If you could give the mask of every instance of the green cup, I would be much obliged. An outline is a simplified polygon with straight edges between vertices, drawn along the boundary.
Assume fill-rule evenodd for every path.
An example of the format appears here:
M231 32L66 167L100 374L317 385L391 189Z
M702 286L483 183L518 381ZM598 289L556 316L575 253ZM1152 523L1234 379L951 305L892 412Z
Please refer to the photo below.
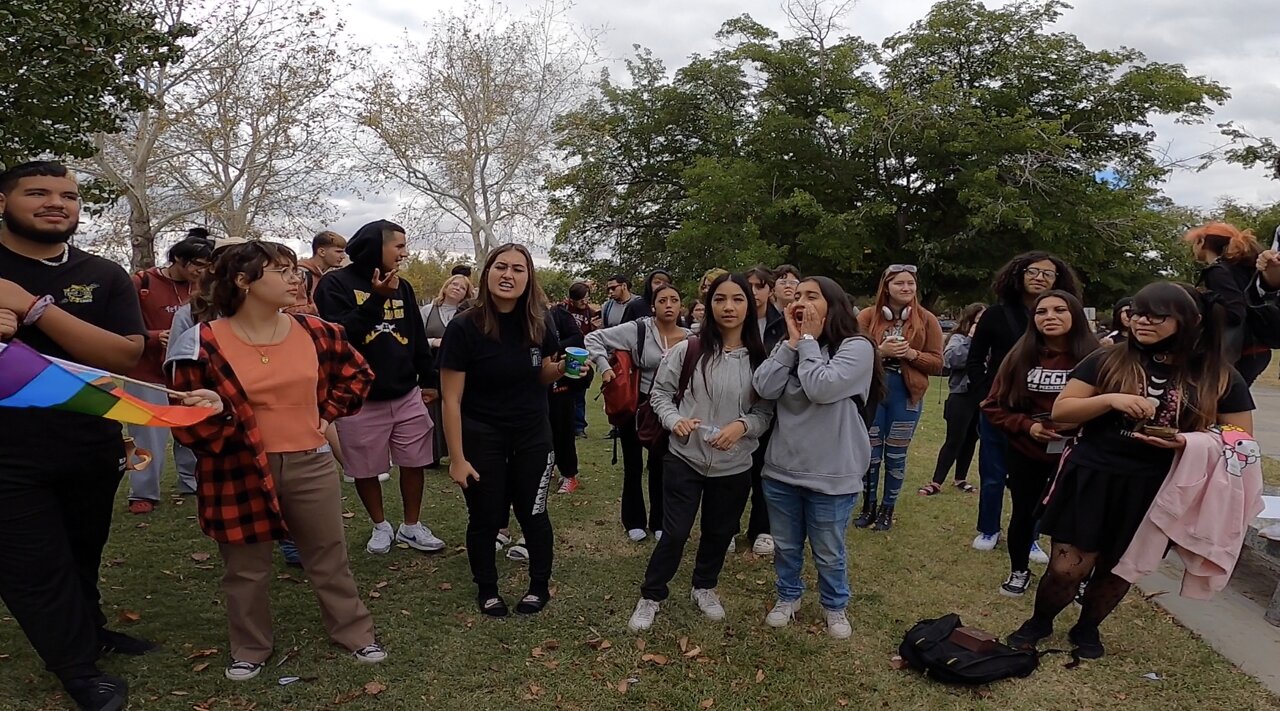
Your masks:
M566 349L565 368L565 377L572 379L578 379L582 377L585 369L584 366L589 356L589 352L581 348L571 347Z

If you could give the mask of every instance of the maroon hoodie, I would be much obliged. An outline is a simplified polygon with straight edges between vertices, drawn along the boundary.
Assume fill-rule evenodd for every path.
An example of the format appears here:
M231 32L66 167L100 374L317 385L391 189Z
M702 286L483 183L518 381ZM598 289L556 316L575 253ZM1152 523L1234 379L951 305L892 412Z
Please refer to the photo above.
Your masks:
M162 367L165 349L160 340L160 333L170 329L174 316L178 309L189 301L191 284L187 282L175 282L164 275L161 268L154 267L132 275L133 283L138 292L143 319L147 330L147 337L143 354L137 365L128 375L133 378L153 383L166 383L167 379Z
M1037 366L1025 374L1032 405L1024 410L1013 411L995 400L991 392L982 404L982 411L994 425L1009 435L1009 445L1028 458L1044 462L1055 462L1061 454L1046 452L1047 443L1036 440L1030 433L1033 424L1040 422L1050 429L1055 429L1047 416L1052 410L1055 401L1067 383L1071 372L1078 363L1071 354L1042 349Z

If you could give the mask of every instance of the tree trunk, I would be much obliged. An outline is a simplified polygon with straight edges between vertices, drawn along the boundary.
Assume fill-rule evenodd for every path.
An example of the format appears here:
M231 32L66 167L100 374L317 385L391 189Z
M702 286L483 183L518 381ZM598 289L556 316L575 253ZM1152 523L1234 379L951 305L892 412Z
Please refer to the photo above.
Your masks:
M152 233L148 216L143 210L131 209L129 220L129 226L131 250L131 258L130 269L135 272L155 266L155 239Z

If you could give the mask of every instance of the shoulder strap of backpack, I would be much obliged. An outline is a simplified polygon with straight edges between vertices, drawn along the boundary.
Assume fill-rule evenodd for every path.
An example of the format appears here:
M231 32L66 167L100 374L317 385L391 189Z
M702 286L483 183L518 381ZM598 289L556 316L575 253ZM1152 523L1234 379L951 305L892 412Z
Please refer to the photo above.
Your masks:
M643 357L647 335L645 325L641 320L636 320L637 340L637 347L634 365L639 370L643 361Z
M691 383L694 371L700 358L702 351L700 339L696 337L691 337L687 339L687 347L682 364L677 392L673 400L677 406L682 400Z

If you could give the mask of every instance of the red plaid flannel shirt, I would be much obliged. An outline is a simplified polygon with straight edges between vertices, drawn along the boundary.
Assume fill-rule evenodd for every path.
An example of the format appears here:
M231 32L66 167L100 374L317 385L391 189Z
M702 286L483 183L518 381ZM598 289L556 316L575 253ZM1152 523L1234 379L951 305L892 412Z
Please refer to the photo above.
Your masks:
M226 357L219 351L210 326L201 324L199 360L175 362L172 382L177 390L211 389L223 397L224 413L187 428L173 428L175 438L198 454L196 474L199 521L203 531L218 543L244 544L286 539L288 535L261 436L249 399ZM294 315L315 341L319 364L317 388L321 419L331 422L359 411L375 377L363 356L351 346L342 327L307 315Z

